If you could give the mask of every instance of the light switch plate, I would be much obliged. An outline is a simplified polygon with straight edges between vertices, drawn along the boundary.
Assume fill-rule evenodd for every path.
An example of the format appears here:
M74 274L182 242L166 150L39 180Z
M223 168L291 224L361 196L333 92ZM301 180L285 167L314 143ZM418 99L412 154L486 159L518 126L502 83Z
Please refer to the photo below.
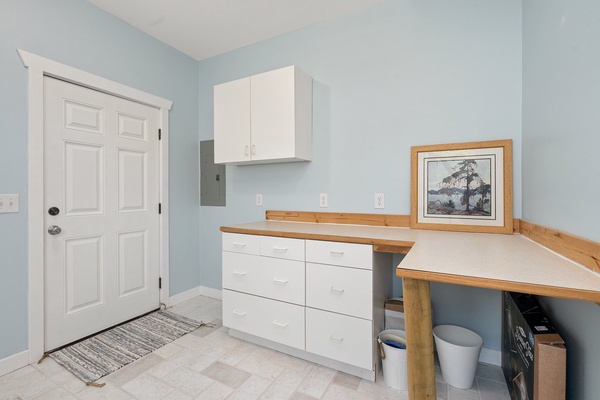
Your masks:
M0 213L19 213L19 194L0 194Z

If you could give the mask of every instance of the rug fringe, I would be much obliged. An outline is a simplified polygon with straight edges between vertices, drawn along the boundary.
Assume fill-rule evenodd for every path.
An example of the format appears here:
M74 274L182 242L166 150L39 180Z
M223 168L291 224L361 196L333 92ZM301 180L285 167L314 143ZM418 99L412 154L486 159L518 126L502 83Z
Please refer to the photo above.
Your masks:
M99 387L99 388L104 387L106 383L87 382L85 382L86 384L86 386Z
M42 363L43 360L48 357L50 353L44 353L42 357L41 357L37 363L38 364Z

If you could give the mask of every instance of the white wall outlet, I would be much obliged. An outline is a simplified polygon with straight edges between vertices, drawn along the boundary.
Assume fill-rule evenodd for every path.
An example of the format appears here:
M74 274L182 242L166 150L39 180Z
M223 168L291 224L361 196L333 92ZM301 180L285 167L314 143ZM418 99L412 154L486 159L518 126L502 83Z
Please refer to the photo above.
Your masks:
M328 206L328 197L327 193L320 193L319 200L319 207L323 208L327 208Z
M19 213L19 194L0 194L0 213Z
M374 196L375 201L374 208L377 209L384 209L384 194L382 193L375 193L375 198Z
M256 194L256 206L263 206L263 195L261 194Z

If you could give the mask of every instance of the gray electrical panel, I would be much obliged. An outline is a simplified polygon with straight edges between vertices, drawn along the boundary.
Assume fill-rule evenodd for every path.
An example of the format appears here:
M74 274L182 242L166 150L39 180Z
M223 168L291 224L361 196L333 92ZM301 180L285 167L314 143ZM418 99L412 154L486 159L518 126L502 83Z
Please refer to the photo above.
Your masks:
M214 140L200 141L200 161L201 169L200 173L201 179L201 206L226 206L226 169L225 165L218 165L214 163Z

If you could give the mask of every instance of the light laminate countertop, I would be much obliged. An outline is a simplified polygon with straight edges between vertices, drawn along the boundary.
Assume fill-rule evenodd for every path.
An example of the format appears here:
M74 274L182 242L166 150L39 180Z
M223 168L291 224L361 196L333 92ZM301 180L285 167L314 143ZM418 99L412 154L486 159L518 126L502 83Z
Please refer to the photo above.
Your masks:
M600 274L595 272L552 251L519 234L510 235L417 230L408 228L355 225L277 221L260 221L251 223L221 227L222 232L227 232L338 241L380 245L412 247L397 267L397 275L419 279L469 285L504 290L519 290L530 293L595 301L600 303Z

